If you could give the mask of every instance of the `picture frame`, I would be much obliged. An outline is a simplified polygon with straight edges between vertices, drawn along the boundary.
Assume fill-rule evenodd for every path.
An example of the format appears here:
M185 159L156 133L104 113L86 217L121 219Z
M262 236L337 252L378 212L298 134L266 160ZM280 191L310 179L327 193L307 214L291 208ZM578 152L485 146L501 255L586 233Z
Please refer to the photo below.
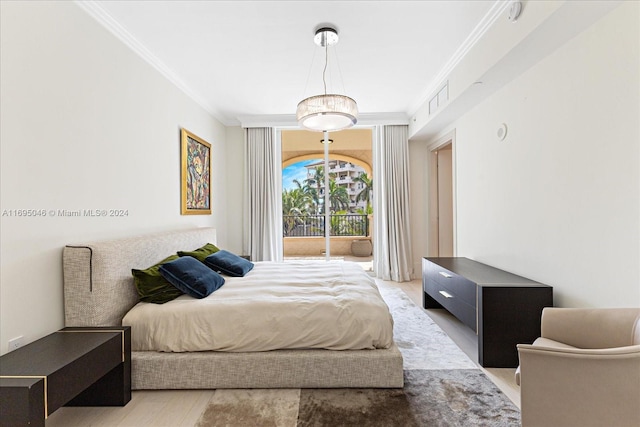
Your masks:
M211 214L211 145L203 139L183 128L181 130L181 215L206 215Z

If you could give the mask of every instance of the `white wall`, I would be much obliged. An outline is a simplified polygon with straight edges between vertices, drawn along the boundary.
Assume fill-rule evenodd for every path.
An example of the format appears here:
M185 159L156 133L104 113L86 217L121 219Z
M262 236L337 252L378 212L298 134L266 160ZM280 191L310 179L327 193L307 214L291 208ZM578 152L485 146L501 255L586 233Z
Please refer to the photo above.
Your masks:
M5 353L8 339L21 335L30 342L63 326L63 305L61 257L63 245L165 230L202 226L216 226L220 245L232 239L227 228L227 213L235 207L225 202L234 188L227 188L227 129L71 2L1 2L1 117L1 227L0 350ZM212 216L180 216L180 130L181 126L212 143ZM126 209L126 217L22 217L11 216L10 212L17 209L43 209L47 212L62 209Z
M639 2L626 2L522 74L443 131L441 135L455 128L456 135L457 255L471 258L554 286L555 302L558 306L595 307L640 306L640 61ZM501 122L508 125L508 137L501 143L495 135ZM416 155L425 156L424 145L414 142L410 145Z

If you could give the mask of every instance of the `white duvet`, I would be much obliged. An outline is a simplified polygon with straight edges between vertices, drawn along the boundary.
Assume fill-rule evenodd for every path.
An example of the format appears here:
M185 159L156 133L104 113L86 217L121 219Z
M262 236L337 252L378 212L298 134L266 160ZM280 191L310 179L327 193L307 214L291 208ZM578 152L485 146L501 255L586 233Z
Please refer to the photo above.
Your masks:
M249 352L282 349L318 348L335 350L389 348L393 339L393 319L372 278L357 264L348 262L328 262L299 261L283 263L256 262L254 269L241 279L225 276L225 285L204 299L197 299L184 295L165 304L139 303L124 316L122 324L132 328L132 350L139 351L187 352L212 350L234 352Z

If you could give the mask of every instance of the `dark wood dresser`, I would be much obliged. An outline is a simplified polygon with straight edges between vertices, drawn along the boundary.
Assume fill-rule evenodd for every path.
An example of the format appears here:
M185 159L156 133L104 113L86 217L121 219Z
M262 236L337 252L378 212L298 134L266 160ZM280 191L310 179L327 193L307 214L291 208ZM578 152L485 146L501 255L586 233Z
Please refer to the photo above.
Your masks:
M0 425L9 427L28 426L45 426L45 420L49 415L62 406L125 406L131 399L131 329L127 326L113 327L68 327L17 349L0 357Z
M423 258L422 264L423 274L423 308L444 308L477 333L478 341L478 363L484 367L514 367L518 366L517 343L531 343L540 336L540 325L542 309L553 305L553 287L465 258L458 257L442 258L435 258Z

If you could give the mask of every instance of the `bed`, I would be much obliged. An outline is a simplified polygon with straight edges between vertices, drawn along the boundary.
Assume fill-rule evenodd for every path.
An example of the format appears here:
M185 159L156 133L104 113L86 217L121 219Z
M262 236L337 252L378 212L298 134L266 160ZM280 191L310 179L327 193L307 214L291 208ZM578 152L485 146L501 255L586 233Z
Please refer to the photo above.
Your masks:
M267 339L268 346L255 348L251 339L228 340L217 350L201 350L188 344L183 348L158 348L139 343L132 347L132 389L288 388L397 388L403 386L402 355L385 330L371 329L368 321L360 319L343 329L362 341L357 350L347 349L333 337L325 338L335 344L323 345L330 348L286 348L286 343L272 343ZM131 268L145 268L178 251L195 249L207 243L216 243L215 228L198 228L101 242L67 245L63 252L65 326L108 326L121 325L126 315L130 324L131 316L147 309L156 309L155 304L139 304L131 273ZM204 300L194 301L185 296L163 305L168 309L175 306L195 307L199 304L210 304L209 298L230 300L231 296L246 299L246 294L235 294L259 278L272 282L277 290L277 296L266 296L283 302L290 288L273 280L283 272L278 270L269 277L268 270L278 267L288 267L292 273L286 276L303 282L315 274L326 274L341 278L333 283L327 299L333 299L342 292L340 286L351 286L343 279L366 273L353 270L349 263L334 263L328 270L315 263L283 263L255 263L254 273L242 278L227 278L224 286ZM140 323L132 322L132 342L145 339L146 333L135 335ZM255 312L244 315L247 320L255 319L265 312L256 304ZM313 321L329 322L334 318L326 314ZM229 336L240 333L241 329L232 330ZM231 321L226 327L236 325L238 321ZM344 272L338 275L333 269L337 268ZM325 311L310 309L319 315ZM294 317L286 321L290 323L297 321ZM187 332L190 326L183 326L183 331ZM183 345L183 339L173 343ZM324 328L317 328L320 334ZM268 327L265 336L269 335Z

